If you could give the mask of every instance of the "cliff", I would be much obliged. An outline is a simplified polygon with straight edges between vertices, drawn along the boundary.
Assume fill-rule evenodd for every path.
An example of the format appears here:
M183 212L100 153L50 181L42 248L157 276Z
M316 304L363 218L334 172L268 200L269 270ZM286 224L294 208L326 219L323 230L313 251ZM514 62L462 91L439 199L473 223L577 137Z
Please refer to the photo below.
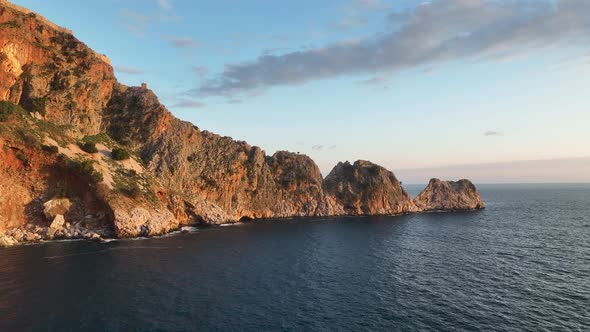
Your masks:
M105 56L99 55L74 37L68 30L60 28L38 15L4 1L0 3L0 100L6 100L22 106L47 120L59 125L71 125L87 136L99 133L101 118L100 114L109 100L115 80L113 70Z
M334 197L337 203L343 206L344 210L347 215L388 215L405 213L418 211L411 197L403 188L393 173L380 166L367 161L358 160L352 165L348 162L338 164L325 179L325 184L327 192Z
M189 224L217 224L264 218L349 215L395 214L420 211L390 171L366 161L338 164L325 180L313 160L302 154L280 151L269 157L261 148L202 130L192 124L175 118L159 101L156 95L145 87L128 87L117 82L108 59L90 49L70 32L25 9L0 0L0 244L58 238L136 237L162 234Z
M450 211L473 210L486 208L476 188L470 180L463 179L456 182L450 181L442 181L438 179L431 179L428 185L414 200L416 206L422 211L441 211L445 210Z

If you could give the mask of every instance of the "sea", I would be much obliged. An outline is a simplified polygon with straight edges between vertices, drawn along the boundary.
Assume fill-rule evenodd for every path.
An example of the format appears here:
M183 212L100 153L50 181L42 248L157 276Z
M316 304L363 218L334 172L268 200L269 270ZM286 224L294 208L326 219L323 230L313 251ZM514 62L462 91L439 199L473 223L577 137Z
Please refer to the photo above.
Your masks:
M114 241L103 243L79 241L56 242L0 249L0 331L590 331L590 184L532 184L528 185L480 185L479 189L488 207L483 211L455 213L430 213L385 217L314 218L258 221L226 227L201 228L187 234L174 234L158 238ZM409 191L416 194L420 187L410 186Z

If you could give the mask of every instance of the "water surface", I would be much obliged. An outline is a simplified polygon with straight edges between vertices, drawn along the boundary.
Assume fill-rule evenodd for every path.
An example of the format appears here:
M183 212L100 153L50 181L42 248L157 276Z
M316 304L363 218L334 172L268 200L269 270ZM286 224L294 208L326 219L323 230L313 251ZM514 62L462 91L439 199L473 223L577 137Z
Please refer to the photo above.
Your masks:
M590 327L590 185L500 185L480 187L488 207L485 211L466 213L434 213L391 217L312 219L257 222L238 226L203 229L197 233L145 240L116 241L108 243L62 242L0 250L0 331L134 331L245 330L249 331L330 330L357 331L379 330L496 331L516 330L545 331L588 331Z

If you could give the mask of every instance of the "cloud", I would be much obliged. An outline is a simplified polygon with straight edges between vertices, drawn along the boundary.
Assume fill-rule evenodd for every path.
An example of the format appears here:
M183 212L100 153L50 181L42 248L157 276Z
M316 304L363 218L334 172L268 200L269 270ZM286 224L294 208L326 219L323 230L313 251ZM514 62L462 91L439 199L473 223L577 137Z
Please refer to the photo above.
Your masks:
M429 67L457 60L468 60L495 59L524 53L561 44L586 46L590 41L590 1L584 0L493 1L487 0L434 0L420 4L411 12L397 13L388 19L396 21L387 26L386 30L369 37L353 42L343 42L312 49L296 51L279 55L262 55L253 61L226 65L225 69L215 77L206 81L192 92L202 95L232 96L246 94L252 91L260 92L276 86L304 84L311 81L349 75L365 74L394 73L413 68Z
M498 131L487 131L482 134L487 137L494 136L503 136L503 133Z
M143 36L147 27L151 20L148 16L142 14L137 12L128 10L125 10L120 13L120 18L125 28L132 33L141 36Z
M388 78L381 76L377 76L369 79L358 81L359 84L370 85L386 85L388 82Z
M193 66L191 69L193 73L197 75L198 76L205 76L207 75L209 71L206 67L200 66Z
M205 104L197 101L184 99L173 105L173 107L178 108L201 108L206 106Z
M318 152L326 149L330 150L334 150L337 146L335 145L327 146L317 144L319 145L314 145L312 146L312 150ZM300 145L303 145L302 141ZM298 144L301 142L297 142Z
M160 7L166 10L172 10L172 7L169 1L167 0L158 0L158 3Z
M132 75L136 75L143 74L144 72L144 71L139 69L125 66L114 66L114 69L118 72Z
M192 38L188 37L171 37L167 39L176 47L179 48L188 48L197 47L196 43Z

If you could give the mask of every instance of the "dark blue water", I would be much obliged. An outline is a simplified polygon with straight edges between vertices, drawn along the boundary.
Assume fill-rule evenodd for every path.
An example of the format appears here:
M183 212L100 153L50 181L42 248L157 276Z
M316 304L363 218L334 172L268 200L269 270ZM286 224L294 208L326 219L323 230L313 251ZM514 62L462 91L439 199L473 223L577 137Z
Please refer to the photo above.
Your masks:
M260 222L237 226L205 229L197 233L156 239L104 243L62 242L0 250L0 331L180 331L203 330L231 331L330 330L355 331L375 330L482 331L590 331L590 185L520 185L516 186L480 186L489 208L480 212L409 215L397 217L348 218Z

